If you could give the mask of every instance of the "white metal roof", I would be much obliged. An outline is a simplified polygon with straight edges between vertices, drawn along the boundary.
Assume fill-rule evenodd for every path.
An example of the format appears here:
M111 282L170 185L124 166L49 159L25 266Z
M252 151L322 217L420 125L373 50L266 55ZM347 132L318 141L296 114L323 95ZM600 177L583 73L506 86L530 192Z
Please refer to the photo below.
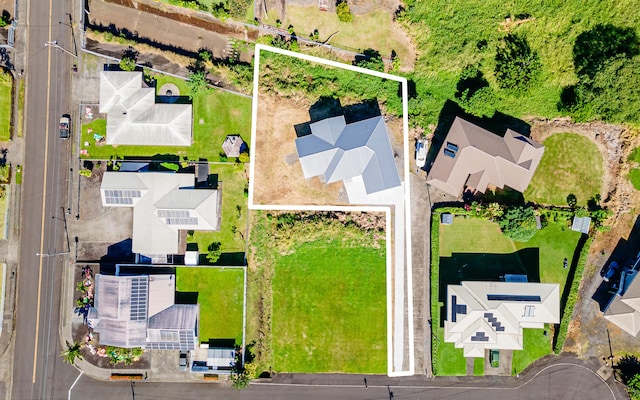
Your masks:
M106 143L113 145L155 145L178 146L190 146L192 142L192 104L155 104L155 89L143 86L142 72L116 71L100 71L100 101L99 105L100 113L107 113L107 122Z

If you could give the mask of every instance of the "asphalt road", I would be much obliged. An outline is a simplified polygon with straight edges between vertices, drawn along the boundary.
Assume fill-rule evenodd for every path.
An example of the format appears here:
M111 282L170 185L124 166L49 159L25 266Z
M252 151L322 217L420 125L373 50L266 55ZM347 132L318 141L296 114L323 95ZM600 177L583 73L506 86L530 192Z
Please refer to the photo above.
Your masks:
M26 141L24 167L23 171L20 262L18 270L18 290L12 396L13 400L66 398L66 389L60 389L55 386L75 379L75 369L63 363L59 355L61 351L59 328L61 284L67 255L55 255L67 250L63 219L67 204L67 183L69 172L70 141L59 139L58 122L62 113L69 113L70 73L72 57L59 48L44 43L57 41L57 46L74 51L69 23L70 2L61 0L33 0L29 2L28 29L25 76L26 82L25 137Z
M497 399L504 400L561 400L565 399L598 400L617 399L610 390L595 373L584 367L575 365L561 364L548 367L528 377L517 380L512 387L501 387L488 379L480 386L471 383L459 382L445 383L423 379L424 383L418 378L400 380L379 376L368 378L368 388L365 387L361 377L353 376L354 385L321 386L317 385L288 385L254 384L242 391L219 387L214 384L173 384L138 382L134 384L115 382L106 383L93 381L83 376L77 382L70 394L70 399L75 400L94 398L95 393L100 393L101 400L122 399L179 399L183 400L218 399L232 400L287 399L323 400L332 399L375 400L397 399L416 400L420 399L477 400ZM431 386L437 384L442 387Z

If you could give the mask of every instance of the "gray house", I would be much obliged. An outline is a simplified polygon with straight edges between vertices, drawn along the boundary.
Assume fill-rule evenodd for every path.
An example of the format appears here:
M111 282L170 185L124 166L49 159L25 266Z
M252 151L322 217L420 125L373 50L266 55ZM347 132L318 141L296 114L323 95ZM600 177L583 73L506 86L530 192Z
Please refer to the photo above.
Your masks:
M171 274L153 275L118 276L97 274L95 280L94 306L89 311L88 320L89 326L98 333L100 344L127 348L138 347L161 350L193 350L197 347L199 323L199 304L175 304L175 276Z
M346 125L345 116L338 116L315 122L310 124L311 134L296 139L296 147L304 175L307 179L317 176L325 183L330 183L349 180L362 179L367 194L378 192L396 187L401 185L386 127L382 115Z

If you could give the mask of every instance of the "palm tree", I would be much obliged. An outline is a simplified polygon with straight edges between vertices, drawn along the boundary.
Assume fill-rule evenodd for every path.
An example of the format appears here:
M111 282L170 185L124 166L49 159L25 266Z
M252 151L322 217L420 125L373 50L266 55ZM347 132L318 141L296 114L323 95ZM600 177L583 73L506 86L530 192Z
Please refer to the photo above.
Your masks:
M80 353L81 347L80 343L76 341L72 344L67 341L66 340L67 350L62 351L60 355L64 361L72 365L74 365L76 358L82 361L82 357Z

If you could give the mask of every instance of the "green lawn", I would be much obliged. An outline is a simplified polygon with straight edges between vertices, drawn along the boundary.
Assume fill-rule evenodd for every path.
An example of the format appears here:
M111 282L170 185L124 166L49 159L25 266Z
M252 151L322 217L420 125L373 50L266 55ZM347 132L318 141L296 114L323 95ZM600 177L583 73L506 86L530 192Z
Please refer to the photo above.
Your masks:
M83 125L81 149L86 149L89 154L82 157L96 159L108 159L112 156L125 157L149 157L160 154L176 155L182 158L186 157L190 160L197 160L204 158L210 161L218 161L222 143L228 134L240 134L245 142L250 143L251 115L251 99L244 97L212 89L196 97L193 102L193 143L190 147L182 146L169 147L165 146L96 146L93 134L106 135L106 120L95 120L90 124ZM160 75L156 77L157 83L156 87L160 88L164 83L172 83L179 87L181 96L188 96L190 90L184 80ZM90 135L86 130L90 127L94 130ZM90 146L83 146L86 141Z
M444 342L444 329L439 329L438 339L440 342L438 347L438 351L436 365L434 366L438 376L455 376L466 375L466 360L463 354L463 350L455 348L453 343Z
M465 280L486 280L497 281L503 274L527 274L530 281L539 281L545 283L558 283L562 294L569 269L562 268L565 256L571 264L580 235L561 224L551 224L536 233L534 237L526 243L514 242L501 234L497 223L477 218L468 218L456 217L452 225L440 226L439 293L439 300L445 304L443 309L446 310L446 288L448 284L456 284ZM544 338L542 329L525 329L524 350L519 351L517 360L514 351L514 366L520 371L533 361L542 356L551 352L550 335ZM437 348L436 363L435 367L438 375L465 375L464 357L461 349L455 349L452 344L443 342L443 329L438 329L439 344ZM473 239L469 238L472 231Z
M551 204L561 206L567 206L567 195L574 194L577 198L579 205L586 205L588 200L600 193L603 176L603 165L602 158L595 144L585 137L572 133L557 133L544 140L545 152L529 186L524 194L526 200L541 204Z
M0 141L6 141L10 140L11 134L11 125L12 103L12 90L13 80L11 74L0 69Z
M204 342L211 338L234 338L237 345L242 345L243 291L243 270L239 268L220 269L216 268L180 267L176 269L176 284L177 298L194 298L187 293L197 293L197 301L200 305L200 331L199 335L200 341Z
M245 243L247 224L247 199L244 194L246 180L244 176L244 165L224 164L210 164L210 174L217 174L222 190L222 215L220 231L212 232L198 231L186 239L188 243L197 243L202 257L201 261L205 262L206 248L213 242L220 242L223 254L217 264L222 265L241 265L244 261Z
M277 259L273 281L273 314L272 325L273 369L280 372L315 372L386 373L387 367L386 334L386 290L384 245L381 249L345 246L342 241L333 239L306 243L296 246L290 254Z
M485 359L483 358L474 358L474 375L477 376L482 376L484 375L484 371Z
M534 361L548 354L552 353L551 342L552 336L551 331L546 324L544 329L532 329L528 328L523 329L523 350L513 351L512 367L517 373L521 372ZM544 337L544 330L549 334Z

